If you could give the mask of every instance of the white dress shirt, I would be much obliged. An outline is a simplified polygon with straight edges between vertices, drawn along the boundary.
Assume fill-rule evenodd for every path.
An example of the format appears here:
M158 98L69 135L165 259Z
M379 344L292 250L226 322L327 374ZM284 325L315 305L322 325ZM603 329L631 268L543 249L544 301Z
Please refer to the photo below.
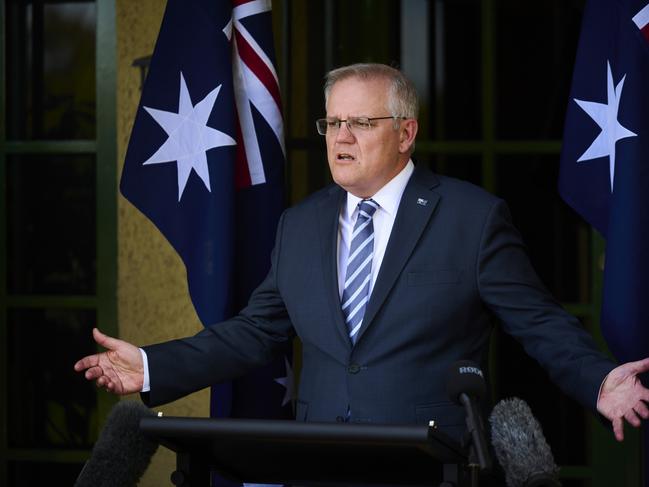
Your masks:
M385 252L402 196L408 181L414 170L414 163L410 160L400 173L391 180L370 198L380 206L373 215L374 243L369 293L371 295ZM358 215L358 204L362 199L347 192L347 200L340 213L339 220L338 245L338 277L339 295L342 297L349 254L350 240Z

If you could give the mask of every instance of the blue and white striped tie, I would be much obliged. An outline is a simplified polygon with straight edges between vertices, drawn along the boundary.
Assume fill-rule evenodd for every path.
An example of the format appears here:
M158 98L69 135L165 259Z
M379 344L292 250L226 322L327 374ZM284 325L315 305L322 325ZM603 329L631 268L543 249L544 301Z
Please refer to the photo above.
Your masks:
M368 199L359 202L359 212L352 234L344 286L341 302L343 312L352 344L355 344L357 335L362 325L365 310L369 295L374 237L374 230L372 220L372 216L379 206L374 200Z

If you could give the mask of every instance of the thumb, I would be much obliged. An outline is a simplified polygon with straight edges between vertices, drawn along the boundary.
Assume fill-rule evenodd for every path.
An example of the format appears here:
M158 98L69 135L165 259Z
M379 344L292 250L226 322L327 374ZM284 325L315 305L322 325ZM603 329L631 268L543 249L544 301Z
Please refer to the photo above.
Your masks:
M649 371L649 357L641 360L624 364L620 366L626 370L624 371L630 375L637 375Z
M649 357L646 358L639 361L635 362L636 373L640 374L649 371Z
M114 350L118 348L121 340L114 338L102 333L98 328L93 328L93 337L97 344L98 344L105 348L110 350Z

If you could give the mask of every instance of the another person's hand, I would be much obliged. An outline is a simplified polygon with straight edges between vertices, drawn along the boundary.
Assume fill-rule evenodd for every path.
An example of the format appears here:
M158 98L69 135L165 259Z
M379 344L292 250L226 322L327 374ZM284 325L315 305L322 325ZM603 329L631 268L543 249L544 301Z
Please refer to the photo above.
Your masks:
M107 349L107 351L84 357L74 365L75 371L80 372L85 371L84 377L89 380L95 380L98 387L103 387L110 392L121 395L139 392L142 390L144 378L143 361L139 348L125 341L110 337L102 333L98 329L93 328L93 337L96 343Z
M618 441L622 441L624 437L623 430L624 420L635 427L640 427L642 419L649 419L649 389L645 388L639 380L638 375L649 371L649 358L639 361L626 363L617 367L610 372L603 383L597 405L597 410L604 416L612 422L615 437Z

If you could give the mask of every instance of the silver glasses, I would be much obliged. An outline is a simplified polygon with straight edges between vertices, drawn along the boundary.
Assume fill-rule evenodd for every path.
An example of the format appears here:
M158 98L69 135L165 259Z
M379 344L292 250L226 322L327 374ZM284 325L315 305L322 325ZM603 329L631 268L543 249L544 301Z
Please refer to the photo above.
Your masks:
M408 117L392 116L385 116L383 117L349 117L345 120L341 120L336 118L324 118L316 120L316 124L317 130L320 135L332 134L338 132L342 123L346 123L349 130L352 131L367 131L374 127L373 121L378 120L392 119L394 120L405 119Z

